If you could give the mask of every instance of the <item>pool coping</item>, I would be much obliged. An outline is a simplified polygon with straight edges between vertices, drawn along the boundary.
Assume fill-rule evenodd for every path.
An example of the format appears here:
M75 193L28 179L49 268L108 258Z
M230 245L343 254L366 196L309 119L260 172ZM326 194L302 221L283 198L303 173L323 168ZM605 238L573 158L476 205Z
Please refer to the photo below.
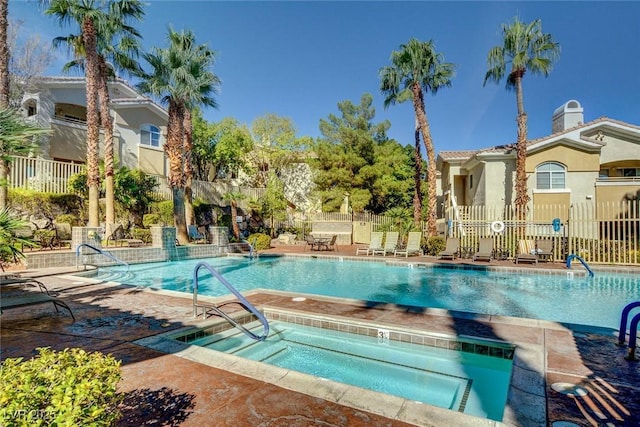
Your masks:
M222 319L200 321L200 322L161 334L133 341L139 345L209 366L272 384L296 392L323 399L331 402L380 415L419 426L445 425L490 426L500 427L510 425L504 423L399 397L298 372L183 342L175 339L190 331L209 327L226 321ZM434 336L440 336L448 342L444 348L449 348L448 343L458 340L454 337L415 328L406 328L401 332L398 325L364 321L345 317L314 314L296 310L271 307L265 305L262 309L273 314L288 316L312 317L356 327L371 328L385 328L391 331L409 334L413 333ZM495 345L514 346L512 372L508 395L512 395L512 390L519 352L525 348L503 341L495 341ZM492 342L487 339L468 337L469 340ZM507 413L508 397L505 406L505 418ZM541 404L544 408L544 394Z

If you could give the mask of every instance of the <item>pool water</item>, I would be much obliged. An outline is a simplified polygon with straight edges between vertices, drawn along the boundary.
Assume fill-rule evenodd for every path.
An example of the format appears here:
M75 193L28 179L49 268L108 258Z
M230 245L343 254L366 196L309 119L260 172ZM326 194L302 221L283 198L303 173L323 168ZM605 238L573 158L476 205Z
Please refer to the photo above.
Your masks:
M131 265L129 273L123 274L118 266L99 269L96 278L143 286L192 293L192 275L194 267L199 261L206 261L219 271L240 293L260 288L363 300L372 306L385 303L406 306L441 308L458 311L539 319L612 328L618 328L621 309L631 301L640 300L640 275L610 274L597 273L593 279L577 274L572 278L567 275L531 274L521 275L516 273L431 267L409 268L403 264L393 265L377 262L334 260L294 257L262 258L252 260L230 257L221 257L201 260L191 260ZM199 295L225 296L229 292L207 272L199 278Z
M512 360L504 358L414 344L278 321L270 321L271 332L266 341L260 342L250 339L236 329L192 340L189 344L196 345L331 380L405 398L472 415L500 421L503 415L511 374ZM261 329L262 325L256 324L256 330Z

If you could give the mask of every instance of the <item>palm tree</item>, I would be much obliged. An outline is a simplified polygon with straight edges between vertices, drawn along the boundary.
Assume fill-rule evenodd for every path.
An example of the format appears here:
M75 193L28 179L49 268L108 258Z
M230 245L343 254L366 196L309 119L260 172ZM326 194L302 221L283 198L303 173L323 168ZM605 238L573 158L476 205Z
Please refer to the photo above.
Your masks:
M422 136L428 160L427 171L428 198L427 215L428 232L430 236L436 235L436 163L435 154L424 102L424 92L430 92L435 95L440 88L451 86L451 79L454 75L455 65L451 63L446 63L442 54L436 52L433 41L424 42L411 38L407 44L400 45L400 50L391 52L391 66L382 67L379 73L381 80L381 91L385 96L384 107L412 100L415 114ZM419 198L414 198L414 203L418 203Z
M522 23L517 16L512 24L502 24L503 45L494 47L489 51L487 59L488 67L484 81L485 86L488 81L500 82L506 75L506 89L516 91L517 113L516 178L515 187L516 193L515 206L520 220L524 217L529 199L527 191L526 160L527 128L527 116L524 109L522 83L522 79L527 71L548 76L554 63L558 59L560 52L560 45L553 41L550 34L542 32L541 23L539 19L528 24Z
M9 108L0 108L0 209L7 207L7 183L12 155L27 155L38 147L33 142L33 138L39 135L46 134L50 130L39 128L33 124L29 123L14 110Z
M10 79L9 72L9 56L10 54L8 44L8 0L0 0L0 108L5 108L9 106L9 98L10 94L9 83Z
M173 195L173 210L178 242L186 244L188 240L186 224L184 199L186 179L185 170L185 159L190 156L190 146L184 147L185 119L185 110L199 103L207 105L215 105L215 101L208 97L214 89L217 78L206 69L212 64L213 52L204 45L196 46L194 34L190 31L177 32L169 28L168 37L169 47L165 49L156 48L143 56L152 68L151 73L142 73L138 89L155 97L168 104L167 140L164 148L170 163L169 180Z
M87 184L89 196L89 219L88 224L91 228L98 226L100 221L99 214L99 192L100 178L98 160L99 138L98 89L99 81L98 29L105 21L103 11L95 0L50 0L45 14L55 16L61 25L76 23L80 26L81 44L85 57L85 65L87 109L87 151L86 156Z
M193 146L193 133L192 110L201 106L205 106L217 108L217 103L215 99L212 95L217 94L220 83L220 79L214 73L210 71L210 67L215 63L216 52L211 50L205 45L201 45L196 47L190 68L190 74L191 83L186 86L185 99L185 106L183 144L185 155L184 161L185 187L185 213L187 224L193 224L195 220L192 198L193 162L192 156Z
M245 199L246 197L243 193L230 191L224 194L223 199L230 202L231 212L231 218L233 234L237 242L240 240L240 235L238 223L236 219L237 217L237 210L238 202Z
M98 39L99 78L98 89L98 94L101 122L104 134L104 150L106 223L115 223L114 190L114 157L113 124L109 108L110 100L108 89L108 81L115 77L113 67L119 70L135 73L139 72L139 65L136 59L139 55L140 47L139 41L141 37L137 30L127 24L131 19L140 20L145 15L140 0L115 0L108 3L105 15L103 15L104 22L97 28L99 32ZM63 37L54 38L54 47L65 45L74 52L75 59L63 66L63 72L78 67L84 70L85 60L85 55L81 36L74 35Z

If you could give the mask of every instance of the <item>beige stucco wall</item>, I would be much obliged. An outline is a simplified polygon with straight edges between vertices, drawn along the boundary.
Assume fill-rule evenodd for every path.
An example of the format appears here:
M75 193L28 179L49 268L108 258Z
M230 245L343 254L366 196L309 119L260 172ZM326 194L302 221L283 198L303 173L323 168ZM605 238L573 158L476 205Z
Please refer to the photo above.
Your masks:
M74 161L79 162L85 162L86 158L86 132L84 128L80 126L73 126L52 124L52 134L50 140L50 147L48 155L53 159Z
M598 172L600 167L600 160L599 153L595 152L588 152L564 145L556 145L528 155L526 163L526 167L527 173L534 173L537 166L546 162L555 162L563 164L567 169L568 172L581 171L593 171Z
M168 175L168 169L164 166L166 166L165 158L163 150L141 145L138 145L138 168L142 171L149 174L164 175Z
M533 204L534 222L550 223L555 218L559 218L563 221L567 220L569 206L571 205L569 192L539 192L533 194Z
M621 162L628 161L629 163L620 165L629 167L640 164L640 140L632 141L628 139L606 135L604 141L606 145L602 148L600 158L600 163L604 164L614 162Z

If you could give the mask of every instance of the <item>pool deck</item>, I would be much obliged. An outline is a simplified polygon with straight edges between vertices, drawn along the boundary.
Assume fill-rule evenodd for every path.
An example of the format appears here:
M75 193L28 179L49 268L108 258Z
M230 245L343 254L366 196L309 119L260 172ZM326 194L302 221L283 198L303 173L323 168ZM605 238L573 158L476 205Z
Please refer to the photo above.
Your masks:
M122 362L122 379L118 388L126 394L120 426L163 425L199 426L208 425L253 426L398 426L413 425L434 426L473 425L552 426L554 422L565 421L581 426L640 426L640 362L629 362L624 359L628 349L614 345L618 340L612 330L575 327L550 322L382 304L371 304L361 301L309 296L303 301L292 301L292 294L259 290L247 296L254 305L418 330L425 330L450 336L470 336L513 343L517 346L513 375L503 424L409 402L396 406L393 399L367 394L321 390L323 386L293 375L271 378L264 372L250 372L240 367L226 367L218 361L208 362L195 352L162 352L140 343L203 321L192 317L192 300L167 293L105 283L91 283L67 276L71 269L52 269L24 273L38 277L51 292L70 306L76 318L75 323L63 309L58 314L50 304L5 310L0 318L0 359L34 356L36 348L48 346L60 350L72 346L111 354ZM355 246L340 246L336 252L311 252L302 246L279 246L266 252L320 256L355 256ZM544 263L516 266L512 261L492 261L489 265L546 271L566 269L562 263ZM439 261L435 257L394 258L397 262L487 265L469 260ZM551 386L558 383L576 385L588 392L585 396L559 393Z

